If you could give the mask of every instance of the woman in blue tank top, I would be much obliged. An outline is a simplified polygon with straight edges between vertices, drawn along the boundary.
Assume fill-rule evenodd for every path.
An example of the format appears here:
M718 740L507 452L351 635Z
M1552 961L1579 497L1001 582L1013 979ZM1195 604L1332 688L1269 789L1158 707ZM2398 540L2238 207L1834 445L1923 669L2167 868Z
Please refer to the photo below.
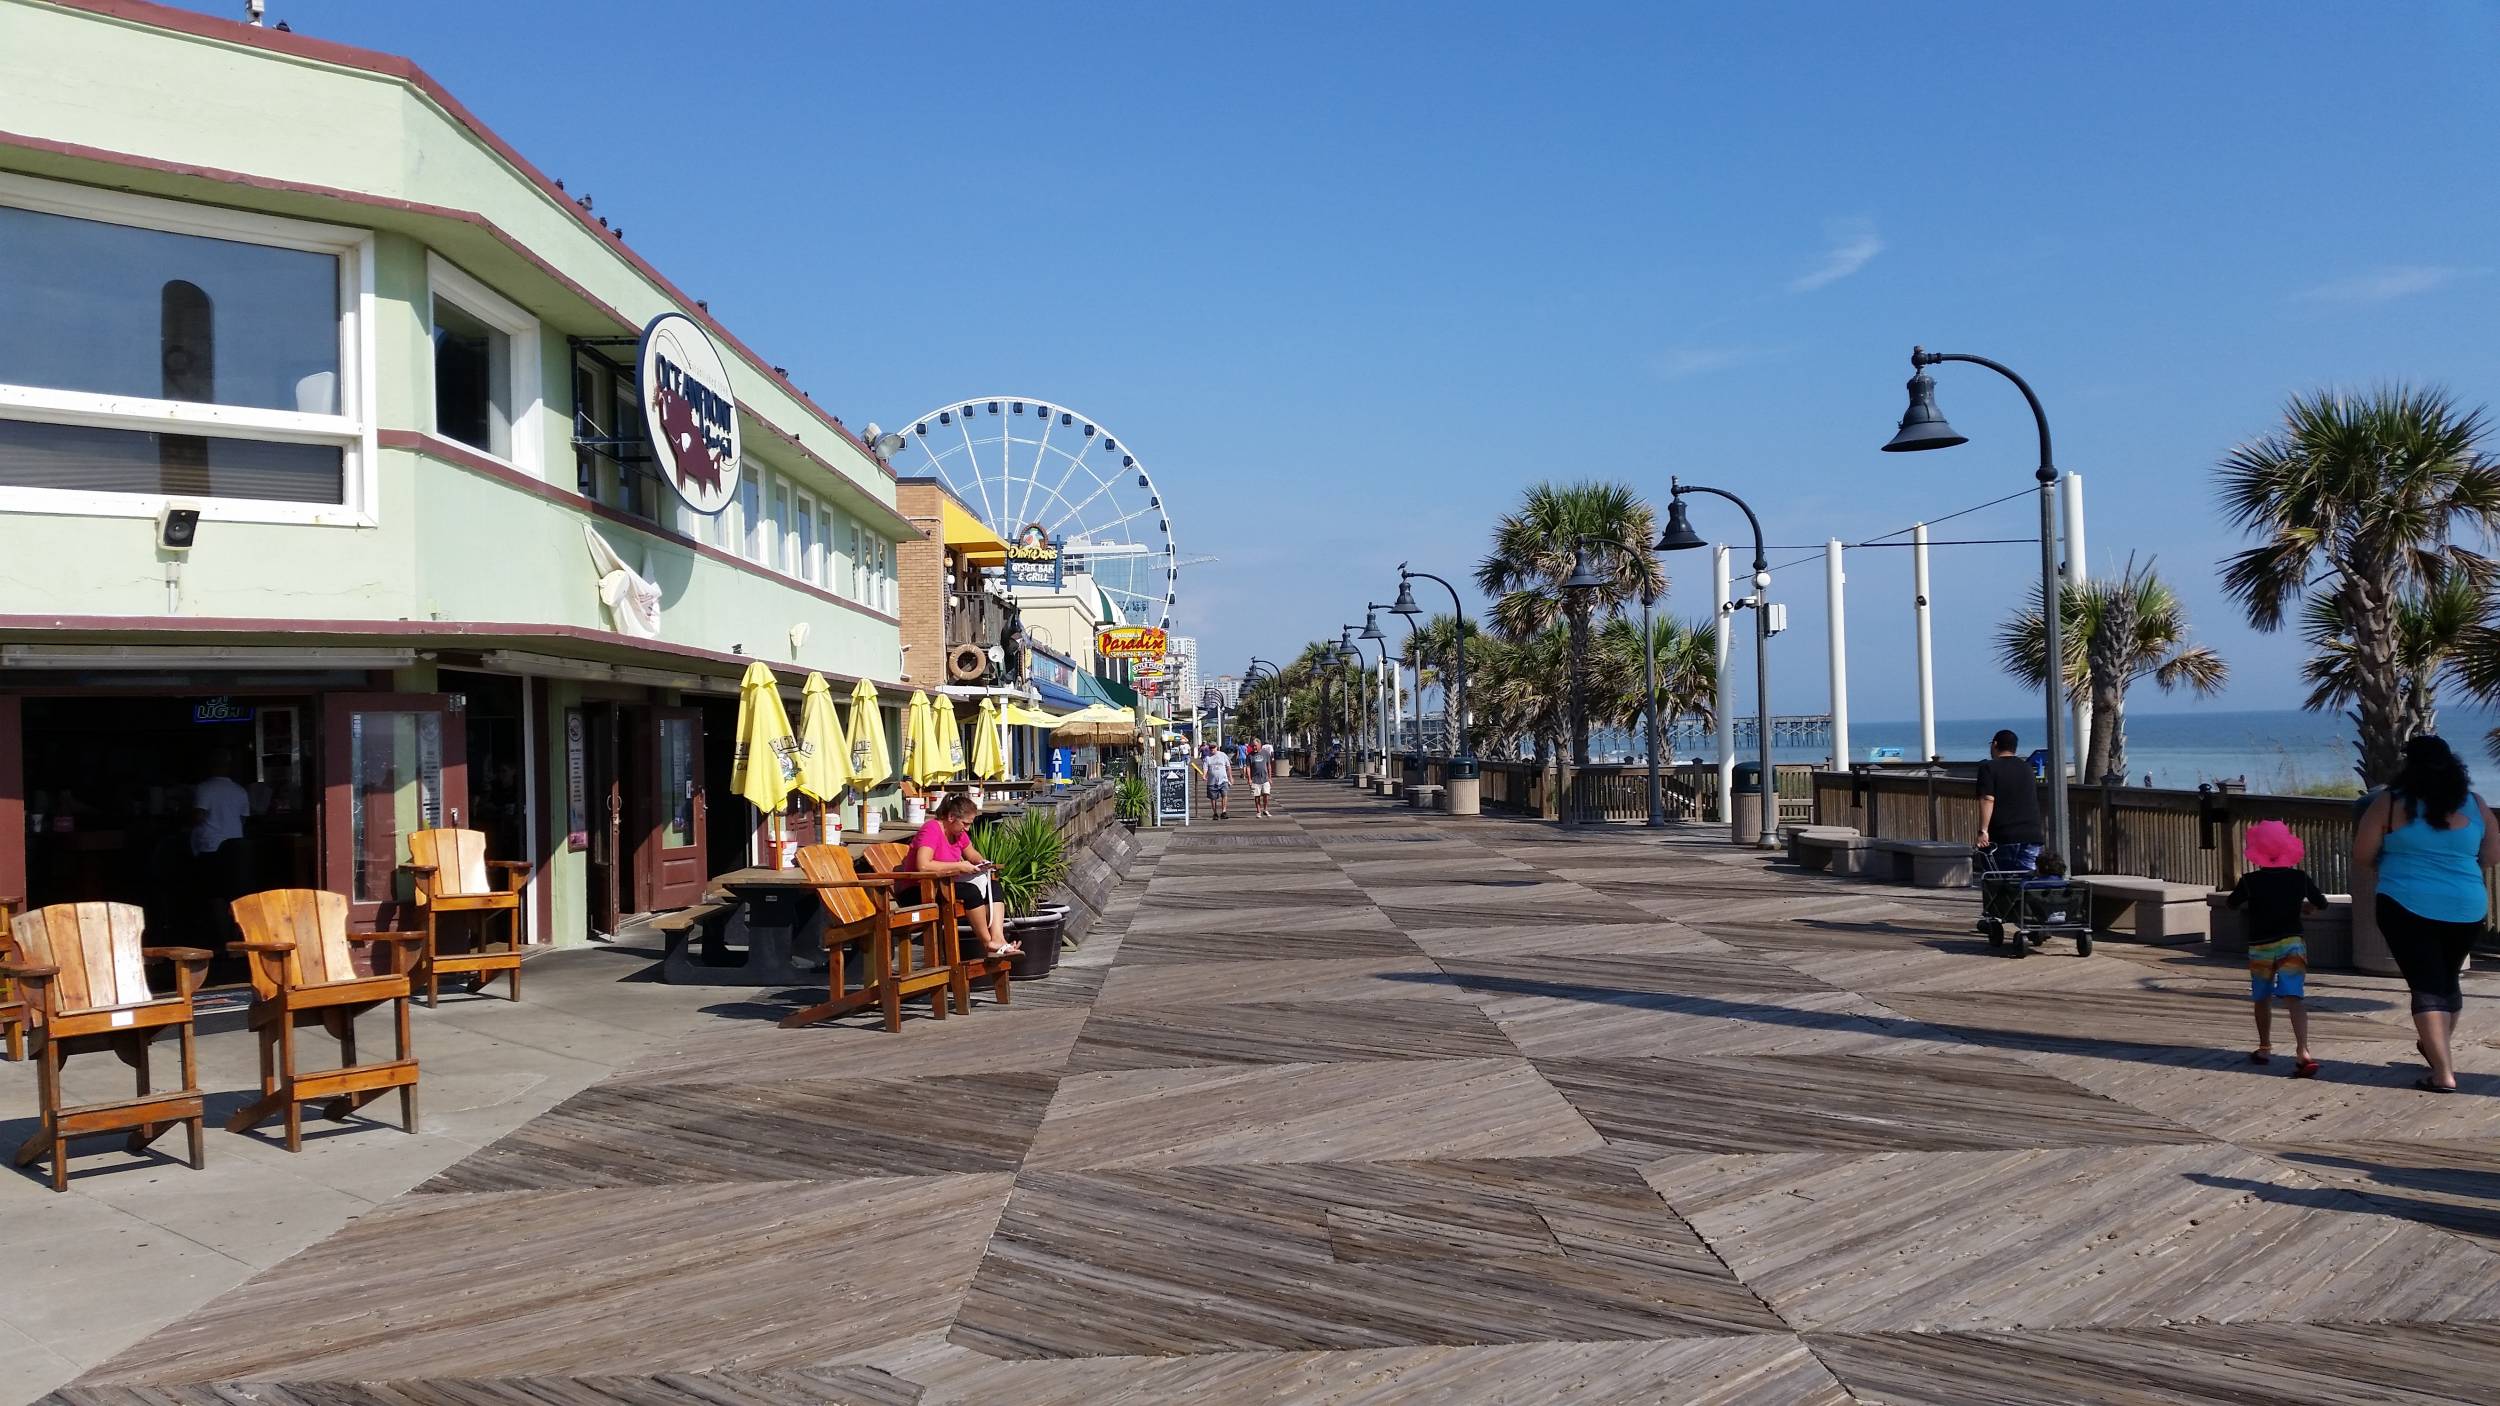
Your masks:
M2376 875L2376 917L2391 953L2408 984L2419 1047L2431 1071L2414 1086L2438 1094L2457 1087L2451 1040L2463 1006L2459 974L2486 922L2488 902L2484 870L2500 862L2500 827L2483 801L2471 791L2468 770L2442 739L2423 735L2406 744L2400 774L2363 810L2352 851L2356 869Z

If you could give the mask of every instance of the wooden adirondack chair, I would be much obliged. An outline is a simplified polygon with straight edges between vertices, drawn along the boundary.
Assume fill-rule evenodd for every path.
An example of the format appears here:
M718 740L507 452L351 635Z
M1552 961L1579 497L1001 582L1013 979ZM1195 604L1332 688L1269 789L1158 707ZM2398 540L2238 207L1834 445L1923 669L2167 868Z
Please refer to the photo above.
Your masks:
M50 1151L52 1189L67 1190L67 1141L86 1134L128 1130L134 1154L178 1123L187 1127L191 1167L204 1166L204 1101L197 1079L192 999L213 955L204 949L143 947L144 915L138 906L98 902L48 906L16 917L12 924L17 956L4 970L21 988L39 1071L40 1129L15 1152L15 1165L26 1166ZM137 1094L133 1099L64 1106L59 1070L66 1057L94 1050L111 1050L136 1072ZM153 1093L148 1058L150 1044L169 1028L179 1033L181 1081L177 1090ZM159 997L147 980L145 962L160 959L175 963L176 994Z
M301 1151L301 1105L327 1099L326 1116L338 1120L391 1090L398 1089L404 1130L416 1132L418 1065L411 1048L409 959L426 936L415 932L348 933L348 901L343 895L319 890L281 889L246 895L229 905L244 938L229 945L249 961L255 998L248 1019L259 1040L261 1096L229 1118L227 1130L240 1133L283 1110L287 1150ZM395 1006L396 1058L385 1062L358 1064L354 1021L357 1014L387 1002ZM307 1073L297 1069L297 1028L319 1025L340 1043L340 1067ZM364 977L354 969L352 943L394 944L400 956L396 973Z
M411 862L402 868L415 876L415 901L424 913L423 948L411 977L424 988L428 1008L438 1004L440 973L471 973L474 990L481 993L498 972L506 975L509 998L516 1002L522 957L519 906L531 867L527 862L488 859L483 832L455 829L430 829L413 832L409 838ZM438 945L444 918L458 915L474 918L475 947L467 951L445 954ZM496 913L506 915L504 944L490 947L488 930ZM507 885L497 889L489 874L500 872Z
M21 898L0 898L0 1045L4 1045L4 1057L11 1062L24 1060L28 1014L23 994L14 979L4 974L6 966L17 961L17 950L8 924L23 906Z
M786 1028L817 1023L874 1004L881 1007L888 1032L900 1032L902 1001L926 992L931 997L931 1015L943 1019L959 978L953 961L955 917L950 887L937 903L897 905L895 883L912 876L861 876L856 870L850 853L841 845L810 845L798 850L797 863L826 909L825 949L829 964L827 1001L792 1013L779 1023ZM857 991L847 989L843 947L866 943L868 979ZM914 940L922 946L922 961L914 964Z
M967 943L971 927L959 911L956 935L957 1003L959 1011L969 1012L971 985L977 981L988 981L996 1001L1002 1005L1011 1003L1011 973L1014 957L992 956ZM903 843L881 843L866 846L862 853L873 872L891 877L904 868L910 849ZM932 891L942 887L951 894L953 885L945 879L921 880L916 888L922 902L929 902Z

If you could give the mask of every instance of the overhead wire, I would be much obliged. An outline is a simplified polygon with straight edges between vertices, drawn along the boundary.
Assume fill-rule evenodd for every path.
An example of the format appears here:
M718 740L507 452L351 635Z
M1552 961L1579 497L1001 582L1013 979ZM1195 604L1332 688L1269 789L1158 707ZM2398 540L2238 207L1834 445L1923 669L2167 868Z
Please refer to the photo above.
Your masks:
M2032 488L2021 490L1855 543L1843 543L1844 548L1886 545L1897 546L1914 544L1890 542L1891 538L1909 536L1922 526L1930 527L2033 495L2039 490ZM1828 548L1778 547L1764 550L1795 550L1807 553L1769 569L1778 571L1819 559L1826 555ZM1947 541L1931 541L1928 545L1990 545L2037 541L2033 538L2017 539L1959 539Z

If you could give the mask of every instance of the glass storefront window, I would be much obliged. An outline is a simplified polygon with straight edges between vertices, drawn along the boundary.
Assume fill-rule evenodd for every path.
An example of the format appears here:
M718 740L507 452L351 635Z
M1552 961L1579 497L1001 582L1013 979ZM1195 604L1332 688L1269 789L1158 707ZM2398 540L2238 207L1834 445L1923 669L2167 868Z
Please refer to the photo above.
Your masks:
M442 716L433 712L357 711L350 717L351 843L353 857L353 902L386 902L398 897L398 873L407 853L407 836L420 829L440 827L444 822Z
M0 205L0 376L0 383L101 394L332 415L340 413L340 260L334 255L119 224Z
M664 799L663 848L686 848L695 844L695 798L699 783L699 720L691 718L663 717L660 721L661 783Z

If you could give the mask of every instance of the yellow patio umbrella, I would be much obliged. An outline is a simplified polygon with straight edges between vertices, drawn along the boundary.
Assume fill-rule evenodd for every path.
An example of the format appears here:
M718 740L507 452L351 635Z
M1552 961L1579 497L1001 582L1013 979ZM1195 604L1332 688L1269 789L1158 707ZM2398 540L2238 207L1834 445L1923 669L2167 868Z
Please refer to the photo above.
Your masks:
M803 689L801 725L797 753L796 788L818 802L820 838L825 838L824 811L850 783L849 746L836 713L830 684L819 671L809 673Z
M902 775L915 785L926 786L937 777L931 745L933 714L928 694L915 689L908 702L903 732Z
M890 780L894 774L889 756L878 696L873 685L864 678L854 686L847 732L851 783L864 792L873 790Z
M761 661L750 664L742 677L731 781L733 792L751 802L765 815L776 840L779 810L797 783L796 742L772 669Z
M1038 707L1018 702L1010 702L1000 713L1000 723L1006 726L1023 726L1056 727L1064 719Z
M966 770L961 728L955 712L953 696L942 693L935 699L928 743L929 769L932 781L942 781L962 776Z
M979 780L1000 780L1006 777L1005 748L1003 744L1004 721L995 699L986 697L982 701L975 725L975 739L972 758L972 775Z

